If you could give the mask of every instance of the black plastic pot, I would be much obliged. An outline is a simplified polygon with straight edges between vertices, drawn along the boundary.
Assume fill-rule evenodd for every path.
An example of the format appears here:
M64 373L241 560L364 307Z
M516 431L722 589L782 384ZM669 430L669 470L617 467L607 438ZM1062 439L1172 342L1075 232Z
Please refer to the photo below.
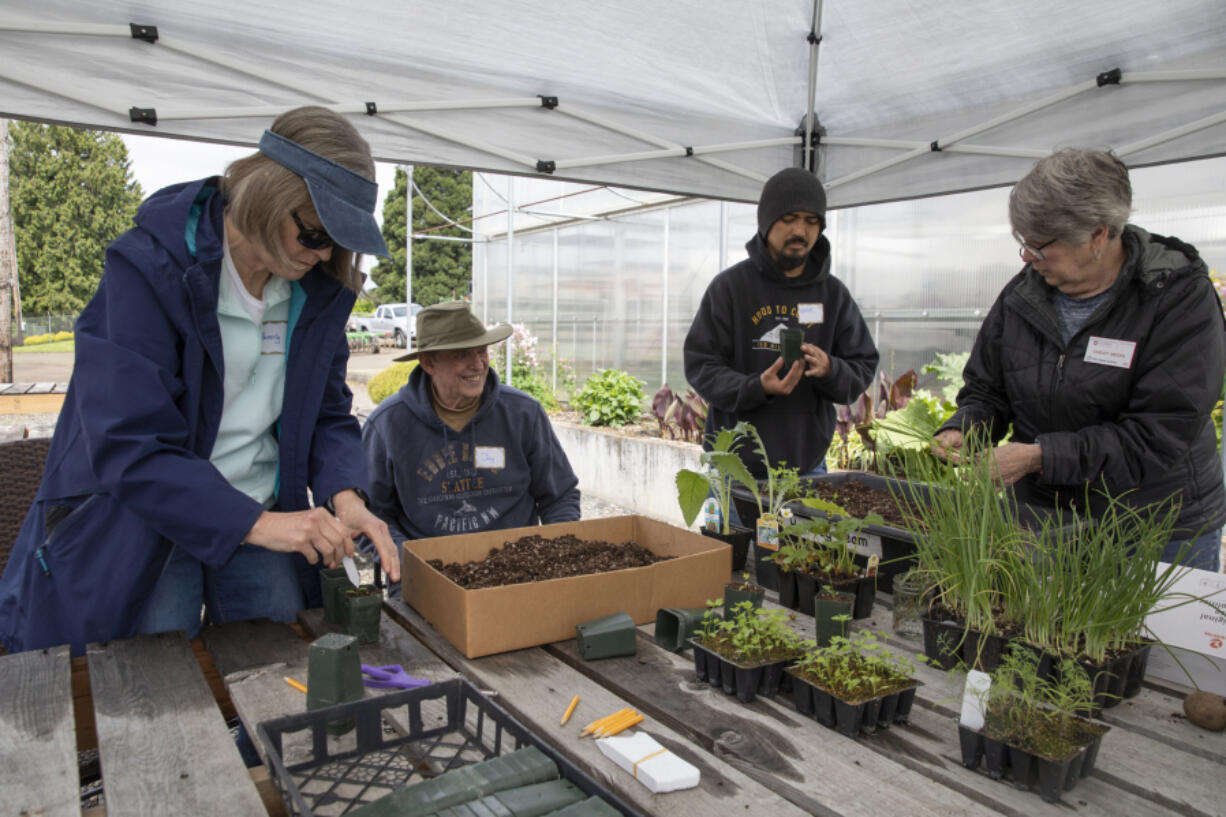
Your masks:
M735 589L737 584L731 583L724 588L724 617L726 621L734 615L733 611L736 605L744 601L750 601L755 608L759 608L764 600L765 588L759 586L757 590L750 591Z
M852 613L852 617L857 620L871 617L876 591L876 578L864 576L853 579L835 582L830 585L835 591L840 592L853 593L855 597Z
M959 725L959 738L963 766L975 770L984 760L989 777L999 780L1009 773L1016 788L1029 790L1038 782L1040 795L1045 802L1057 802L1064 791L1071 791L1078 782L1092 772L1102 738L1102 733L1065 759L1045 758Z
M797 609L800 613L811 616L815 614L815 600L818 582L814 576L804 573L796 573L796 580Z
M814 717L814 687L805 680L790 674L793 700L798 713L810 717Z
M854 738L859 734L863 718L863 705L849 703L834 697L835 721L837 731L847 737Z
M779 568L773 561L765 561L767 556L773 556L778 550L763 547L755 542L754 546L755 560L755 570L756 582L768 590L779 591Z
M1140 692L1143 680L1146 675L1152 644L1144 644L1134 652L1128 669L1122 694L1125 699L1134 697Z
M778 591L779 605L788 609L794 610L798 609L797 586L797 574L791 571L778 569Z
M977 630L967 628L962 648L962 657L967 667L977 669L989 673L996 669L1004 652L1008 640L997 634L984 634Z
M846 621L835 621L835 616L851 615L854 605L854 595L840 593L831 598L815 598L815 610L814 614L817 646L822 647L829 646L831 639L835 636L846 636Z
M909 714L912 708L916 695L917 687L912 687L898 693L898 703L893 716L894 723L909 723Z
M731 525L729 534L704 529L700 532L705 536L718 540L730 545L732 552L731 570L735 573L744 570L747 559L749 546L753 538L754 532L750 529Z
M959 622L940 621L925 616L921 618L923 628L924 654L942 670L948 670L958 665L962 657L962 644L965 634L965 626Z

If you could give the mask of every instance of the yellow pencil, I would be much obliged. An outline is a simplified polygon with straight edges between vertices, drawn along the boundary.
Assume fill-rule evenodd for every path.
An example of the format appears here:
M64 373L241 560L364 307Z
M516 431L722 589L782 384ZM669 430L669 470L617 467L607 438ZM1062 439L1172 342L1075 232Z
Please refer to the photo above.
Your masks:
M308 692L307 687L299 682L289 677L284 677L285 682L292 687L305 694Z
M643 717L633 710L629 712L616 718L605 724L597 730L596 735L598 738L607 736L612 730L616 729L622 725L631 721L636 717Z
M579 702L579 696L575 695L572 699L560 721L560 725L565 725L571 716Z
M581 737L591 733L617 718L633 711L632 709L626 708L612 714L596 720L588 724L581 733Z
M619 733L643 721L645 716L638 714L629 720L609 729L603 733L600 737L610 737Z

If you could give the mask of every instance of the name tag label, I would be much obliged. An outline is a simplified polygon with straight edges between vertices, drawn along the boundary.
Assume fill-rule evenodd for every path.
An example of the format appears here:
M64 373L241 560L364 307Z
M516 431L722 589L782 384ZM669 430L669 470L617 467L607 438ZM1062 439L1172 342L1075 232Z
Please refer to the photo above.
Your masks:
M800 303L798 306L798 319L801 324L819 324L824 322L824 305L821 303Z
M287 321L268 321L261 324L261 355L284 355L287 331Z
M1092 336L1089 339L1084 358L1085 362L1112 366L1127 369L1131 368L1135 354L1136 342Z
M505 450L503 447L485 446L476 446L474 450L475 462L476 468L505 469Z

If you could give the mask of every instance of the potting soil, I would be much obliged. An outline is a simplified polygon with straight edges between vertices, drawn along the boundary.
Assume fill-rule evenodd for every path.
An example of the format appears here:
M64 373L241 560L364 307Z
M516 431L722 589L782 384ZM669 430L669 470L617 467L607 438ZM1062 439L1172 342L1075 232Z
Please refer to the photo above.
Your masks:
M474 589L532 582L646 566L672 558L658 556L636 542L617 544L601 541L582 540L571 534L550 538L533 534L491 550L485 559L462 564L446 563L439 559L428 560L428 564L463 588Z

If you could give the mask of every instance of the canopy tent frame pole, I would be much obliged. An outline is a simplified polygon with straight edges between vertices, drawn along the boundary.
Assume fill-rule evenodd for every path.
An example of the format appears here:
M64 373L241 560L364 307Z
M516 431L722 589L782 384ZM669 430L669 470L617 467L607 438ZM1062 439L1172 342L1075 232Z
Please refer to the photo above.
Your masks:
M380 117L381 121L386 121L411 130L415 130L440 139L497 156L522 165L536 172L538 160L523 154L496 146L480 140L464 138L449 133L439 128L418 122L407 122L398 116Z
M666 208L664 214L664 225L662 253L663 257L662 271L663 285L661 302L662 306L661 341L660 347L661 353L661 385L667 384L668 346L669 298L670 248L671 214L672 208Z
M668 140L631 127L625 126L570 105L559 104L555 110L563 114L618 133L667 149L680 149L684 151L685 147ZM758 173L709 156L693 156L696 160L731 173L763 183L766 181L766 177Z
M551 336L552 340L551 359L551 389L556 395L557 389L557 368L559 344L558 339L558 298L559 276L559 230L555 227L552 232L552 319Z
M378 115L419 112L483 110L513 108L540 108L540 99L518 97L502 99L474 99L443 101L403 101L391 103L376 103L375 110ZM284 105L273 106L186 109L182 108L158 109L158 121L258 118L274 117L285 110ZM371 111L366 103L327 103L320 106L342 115L367 115Z
M515 176L508 176L507 244L506 275L506 320L508 325L512 325L512 306L514 275L514 219L516 210L514 192ZM512 347L514 343L513 335L507 342L505 348L505 373L504 382L509 386L513 386L512 367Z
M1226 121L1226 111L1222 111L1195 121L1116 148L1115 153L1120 157L1152 147L1218 124Z
M775 146L796 145L799 136L790 136L758 140L702 146L663 148L659 150L576 158L554 161L555 169L563 169L665 158L676 158L692 156L698 157L706 154Z
M413 249L413 194L415 187L413 183L413 164L405 166L406 178L406 261L405 265L406 277L406 309L408 313L408 321L412 322L416 319L412 314L412 283L413 263L412 259ZM406 345L410 340L406 338Z
M830 189L879 172L931 152L943 150L954 143L1015 120L1026 115L1058 103L1097 87L1099 82L1092 78L1018 108L1010 112L933 141L930 146L916 148L901 155L883 161L827 182L826 187Z
M931 143L926 143L915 140L904 140L858 137L823 137L822 143L828 145L855 147L874 147L910 150L922 149L931 152ZM1021 158L1041 158L1049 154L1049 151L1029 148L959 144L943 146L941 151Z
M809 55L807 99L807 110L804 122L804 141L802 147L803 164L805 169L816 173L814 154L813 137L815 129L815 100L817 88L817 75L821 40L822 0L814 0L811 27L807 37L810 46Z

